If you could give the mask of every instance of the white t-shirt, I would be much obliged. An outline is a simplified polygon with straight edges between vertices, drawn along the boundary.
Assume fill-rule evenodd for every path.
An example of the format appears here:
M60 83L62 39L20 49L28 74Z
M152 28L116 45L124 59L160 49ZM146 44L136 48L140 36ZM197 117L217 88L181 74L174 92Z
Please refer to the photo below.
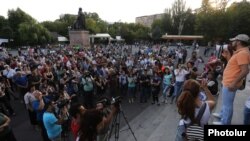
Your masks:
M189 72L183 69L182 68L179 73L179 70L180 69L175 69L174 72L176 77L176 81L179 82L184 82L185 81L185 77L188 73L189 75Z
M3 71L3 75L7 77L8 78L12 78L16 73L17 72L13 69L8 69L10 70L5 70Z
M218 52L219 51L221 46L220 45L216 45L216 51Z
M31 105L33 101L37 100L36 99L34 95L32 93L28 92L24 95L24 101L26 105L26 108L28 109L27 105L31 104L29 105Z

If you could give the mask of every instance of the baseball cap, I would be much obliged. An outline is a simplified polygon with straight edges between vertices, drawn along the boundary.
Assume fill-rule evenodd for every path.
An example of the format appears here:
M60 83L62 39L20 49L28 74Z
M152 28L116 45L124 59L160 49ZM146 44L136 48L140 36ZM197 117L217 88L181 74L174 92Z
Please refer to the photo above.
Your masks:
M235 37L230 39L230 41L234 41L239 40L239 41L248 42L249 40L249 36L245 34L240 34Z

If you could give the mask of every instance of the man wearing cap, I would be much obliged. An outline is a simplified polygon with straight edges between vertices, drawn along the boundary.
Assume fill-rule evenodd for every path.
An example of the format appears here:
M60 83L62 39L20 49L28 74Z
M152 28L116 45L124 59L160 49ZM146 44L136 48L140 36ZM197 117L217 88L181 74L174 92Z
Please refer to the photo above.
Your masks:
M64 121L62 117L63 116L56 117L55 113L56 111L56 103L52 101L49 101L46 105L45 103L44 109L46 109L46 110L43 115L43 123L46 130L48 136L51 141L61 141L62 125ZM65 114L64 112L63 114Z
M222 92L222 107L221 114L218 114L214 113L213 115L221 119L220 122L214 122L214 124L230 125L231 123L232 118L233 114L233 104L235 96L237 89L239 89L243 83L243 79L246 77L249 72L249 68L248 67L250 63L250 53L248 47L249 43L249 39L248 35L244 34L240 34L233 38L229 40L232 42L232 47L234 51L233 55L228 62L228 63L224 71L223 76L222 85L223 83Z

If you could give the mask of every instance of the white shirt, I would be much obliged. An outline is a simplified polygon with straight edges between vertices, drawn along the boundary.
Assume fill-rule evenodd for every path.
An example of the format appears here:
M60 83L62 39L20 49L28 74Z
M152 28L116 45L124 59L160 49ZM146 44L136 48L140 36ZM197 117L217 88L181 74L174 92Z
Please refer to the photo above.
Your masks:
M7 77L8 78L12 78L16 73L17 72L13 69L6 70L6 68L3 72L3 75Z
M32 93L28 92L24 95L24 101L26 105L27 110L28 109L27 105L31 105L33 101L37 100L36 99L35 97Z
M183 54L180 52L177 54L179 59L182 59L183 58Z
M219 51L221 46L217 44L216 47L216 51Z
M175 69L174 72L176 77L176 81L179 82L184 82L185 81L185 77L188 73L189 75L189 72L183 69L182 68L179 72L179 69Z

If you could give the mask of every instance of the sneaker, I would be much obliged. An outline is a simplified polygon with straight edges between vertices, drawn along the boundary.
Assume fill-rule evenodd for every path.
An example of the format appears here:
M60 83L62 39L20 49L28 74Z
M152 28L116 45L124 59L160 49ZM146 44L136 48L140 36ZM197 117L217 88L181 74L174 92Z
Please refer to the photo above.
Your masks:
M160 106L160 103L157 103L157 106Z
M154 102L150 103L153 105L156 103Z
M214 125L222 125L222 122L218 121L211 123Z
M169 101L165 100L165 104L168 104L168 102Z
M213 113L212 115L217 118L221 118L221 115L218 113Z

